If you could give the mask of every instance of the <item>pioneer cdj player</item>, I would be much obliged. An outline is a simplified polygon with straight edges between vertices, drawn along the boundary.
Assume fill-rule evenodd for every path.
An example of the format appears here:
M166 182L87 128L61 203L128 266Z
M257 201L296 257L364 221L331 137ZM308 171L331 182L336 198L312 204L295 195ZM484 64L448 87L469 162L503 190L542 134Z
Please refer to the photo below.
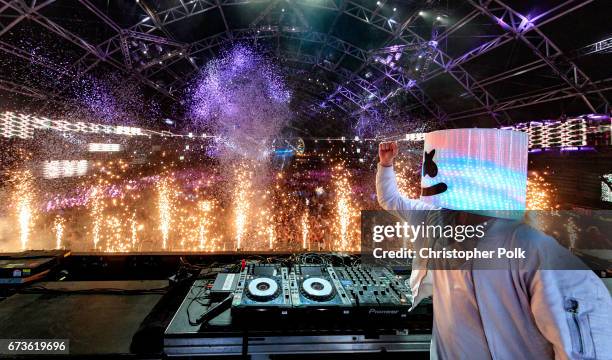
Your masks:
M249 316L254 320L274 320L286 318L288 316L291 305L289 282L289 272L287 268L274 264L250 264L240 273L232 302L232 315L237 320Z
M297 264L289 267L278 264L249 264L238 275L219 274L216 282L230 283L228 276L237 276L231 304L231 313L233 322L251 327L265 327L272 324L276 327L283 326L307 325L335 327L341 326L380 327L396 326L428 329L431 325L431 302L426 302L411 312L412 298L406 274L398 274L387 268L362 265L336 267L325 265Z

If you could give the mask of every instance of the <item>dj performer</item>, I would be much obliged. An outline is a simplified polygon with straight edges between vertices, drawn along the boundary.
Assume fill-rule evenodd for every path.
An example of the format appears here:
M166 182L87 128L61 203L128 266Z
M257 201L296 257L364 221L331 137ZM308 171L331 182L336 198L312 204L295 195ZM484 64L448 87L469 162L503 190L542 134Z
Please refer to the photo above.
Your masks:
M405 198L399 193L393 168L394 159L398 153L397 143L389 142L379 144L379 162L376 181L378 201L385 210L396 211L405 217L413 210L423 210L429 213L441 213L440 209L455 210L460 220L469 223L487 223L485 236L477 241L486 246L522 247L528 249L529 258L516 266L492 269L482 269L464 265L460 270L441 270L414 262L410 282L414 297L413 308L424 298L433 295L434 321L430 358L452 359L612 359L612 298L601 280L591 270L557 270L544 266L566 255L567 251L551 238L521 221L525 210L527 171L527 135L521 132L492 129L451 129L425 134L421 196L418 200Z

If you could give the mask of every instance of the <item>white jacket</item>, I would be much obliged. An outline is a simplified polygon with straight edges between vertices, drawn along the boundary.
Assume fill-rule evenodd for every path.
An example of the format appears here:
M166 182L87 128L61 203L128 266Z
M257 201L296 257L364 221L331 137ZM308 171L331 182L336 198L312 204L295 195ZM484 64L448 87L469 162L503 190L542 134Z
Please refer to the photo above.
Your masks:
M414 270L411 276L411 284L415 306L424 298L433 295L434 323L431 358L451 359L612 359L612 299L604 284L591 270L539 270L537 263L528 264L519 269L487 270ZM485 237L478 243L491 248L511 245L530 249L529 255L536 253L543 259L553 257L565 251L555 240L521 222L498 219L487 229ZM405 198L399 193L393 168L379 166L376 179L378 202L386 210L437 210L431 206L420 201Z

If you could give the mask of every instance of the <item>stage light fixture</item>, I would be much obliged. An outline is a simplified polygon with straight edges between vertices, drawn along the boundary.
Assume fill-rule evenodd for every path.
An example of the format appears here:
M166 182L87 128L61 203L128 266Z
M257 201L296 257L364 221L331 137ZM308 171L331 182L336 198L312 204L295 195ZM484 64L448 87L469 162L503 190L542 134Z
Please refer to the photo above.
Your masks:
M121 145L119 144L103 143L90 143L89 142L88 147L89 152L117 152L121 151Z
M43 178L48 179L53 179L57 178L70 177L81 176L86 175L88 168L88 160L51 160L47 161L42 161L42 169Z

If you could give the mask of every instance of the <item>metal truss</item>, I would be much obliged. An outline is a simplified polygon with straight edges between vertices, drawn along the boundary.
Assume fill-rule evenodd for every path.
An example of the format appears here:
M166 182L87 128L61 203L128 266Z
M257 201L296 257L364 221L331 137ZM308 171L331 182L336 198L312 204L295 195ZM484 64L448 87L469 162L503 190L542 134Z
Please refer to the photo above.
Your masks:
M373 84L366 80L360 78L359 74L372 63L376 59L373 55L374 53L370 52L367 57L366 61L362 61L361 66L356 70L343 77L347 78L351 82L356 84L368 93L368 98L373 98L369 103L370 106L376 106L382 104L388 105L385 103L389 98L395 95L402 87L397 88L386 95L380 96L380 92ZM380 49L383 49L398 39L406 28L419 17L419 11L415 11L404 20L401 26L397 27L394 32L384 43ZM337 15L336 19L345 12L346 5L346 1L343 1ZM417 46L401 45L402 51L413 50L420 47ZM379 8L380 10L385 2L381 2L381 6L377 7L372 14L377 16ZM376 80L378 82L385 82L384 74L382 77ZM425 5L429 4L432 0L427 0ZM424 102L420 99L418 99L422 106ZM439 115L431 113L436 117ZM441 120L439 117L437 120ZM344 58L343 56L340 60Z
M406 76L403 72L396 69L390 69L379 64L373 64L374 68L383 73L386 78L390 79L400 86L400 88L408 92L420 103L441 123L448 121L448 116L445 111L441 109L438 105L431 100L417 84L416 80Z
M292 28L280 28L276 26L259 26L261 30L245 29L232 29L233 39L252 39L273 38L278 36L289 39L321 43L326 42L331 47L347 56L353 57L363 62L369 57L367 51L335 37L316 32L293 31ZM365 79L355 76L348 70L321 62L311 55L301 54L292 54L293 58L299 57L301 62L315 65L323 69L337 74L344 78L350 84L357 88L367 92L367 97L360 96L352 90L345 86L339 87L336 91L342 96L356 105L361 109L371 109L372 98L384 104L386 99L380 95L380 90ZM388 77L403 88L411 88L407 91L437 118L442 121L447 118L446 114L429 100L427 96L417 87L415 82L405 78L402 74L388 73ZM187 51L190 58L219 46L231 39L224 33L219 33L190 45ZM170 62L147 74L153 75L172 65L175 62ZM171 85L179 86L178 82ZM335 94L329 97L335 99ZM341 108L345 110L346 106Z
M353 73L338 70L337 65L329 69L322 65L321 66L342 76L351 84L355 84L359 88L365 90L369 98L357 100L355 96L344 86L338 87L338 92L349 100L355 103L363 110L371 108L372 99L376 99L381 103L385 103L386 98L381 97L380 92L377 87L366 80L361 78ZM444 111L432 102L418 86L413 79L409 79L399 72L393 71L382 70L378 68L384 76L393 81L407 91L433 115L437 120L444 121L447 117ZM300 37L302 40L314 42L326 42L327 46L333 47L336 50L341 52L345 55L351 56L363 62L368 61L369 53L365 50L335 37L325 34L311 32L313 33L304 33L305 37ZM302 36L302 33L290 33L289 38L293 38L294 35Z
M395 20L386 17L378 13L352 1L348 1L344 14L359 20L393 36L399 35L396 39L407 45L414 46L428 47L429 42L413 31L407 25L401 32L397 30L403 27ZM486 89L484 89L462 66L458 65L447 71L452 77L462 85L466 92L473 96L476 100L487 108L491 109L497 101ZM436 46L433 62L442 68L453 59ZM318 7L332 8L331 4L338 5L333 1L330 0L313 6ZM489 114L497 121L498 114L491 110ZM402 75L391 73L385 74L394 78ZM309 5L307 1L303 0L306 6ZM338 10L337 5L334 10Z
M559 47L542 32L534 20L527 18L499 0L491 1L496 5L483 4L483 0L469 0L472 5L491 18L500 26L527 45L537 57L541 59L557 76L576 91L592 112L607 112L609 107L608 101L591 80L581 69L563 53ZM596 97L592 100L587 97L584 92L594 93ZM524 34L530 29L530 37Z
M8 23L4 25L0 20L0 36L6 33L23 20L27 18L29 13L34 12L41 10L48 5L56 1L54 0L49 0L39 3L35 0L31 0L28 2L24 0L11 0L9 1L1 0L2 5L0 8L0 15L1 13L3 18L13 19ZM14 9L18 6L25 10L25 12L19 12L15 15L10 16L6 14L10 9Z
M68 73L81 77L102 61L107 62L119 70L132 69L133 65L127 43L127 37L137 37L142 39L148 36L147 40L161 43L165 39L150 34L159 30L170 36L163 28L169 24L203 12L209 11L217 7L250 3L246 1L180 1L180 5L152 14L146 5L141 4L149 16L129 29L122 29L112 20L87 0L80 0L83 5L89 9L108 25L116 31L117 35L98 45L92 45L55 23L33 11L29 11L21 7L20 12L32 16L33 20L85 50L86 54L73 64ZM352 56L363 62L367 59L367 51L351 45L339 39L321 33L300 33L300 35L308 34L306 38L297 38L302 40L318 42L342 52L343 56ZM215 46L227 40L235 39L234 34L238 33L237 38L253 38L252 34L245 36L239 36L246 31L226 31L226 38L216 36L206 41L191 45L184 55L196 68L192 56L210 46ZM148 78L160 70L147 70L156 67L152 62L139 69L143 74L136 72L136 76L145 83L168 96L172 97L168 91ZM364 9L352 2L346 11L362 14ZM123 53L124 64L118 62L113 56L119 51ZM296 5L299 1L290 3L297 15L301 14L301 10ZM336 62L333 68L322 66L328 70L337 70L340 62ZM276 5L274 1L266 10L271 10ZM301 20L304 25L308 25L302 13ZM175 76L175 82L183 82L179 77ZM169 71L168 66L164 66L164 71ZM282 34L275 28L277 36ZM177 61L169 61L169 66ZM294 34L288 31L283 34ZM320 64L318 60L313 64ZM296 38L295 35L287 38ZM181 44L172 44L178 47Z
M218 7L219 5L216 1L208 0L197 0L187 1L181 0L178 5L159 11L155 14L157 19L157 23L153 22L151 25L149 21L143 21L133 26L133 30L141 32L150 32L155 31L175 22L180 21L188 17L210 11ZM220 4L223 5L222 1Z
M482 44L445 64L444 66L427 74L423 81L429 80L444 73L450 69L473 60L473 59L491 51L516 39L513 33L507 32L495 38ZM540 15L535 19L530 20L532 23L540 27L546 24L570 13L584 6L594 0L579 1L575 0L566 0L565 2L548 10ZM437 39L439 43L445 37L467 23L470 20L481 14L480 9L475 9L472 13L461 20L451 29L448 29L441 37ZM537 63L534 63L534 69L527 66L521 66L507 71L507 74L518 73L523 73L537 68L544 64L541 60ZM481 6L487 6L494 0L480 0ZM480 80L481 85L484 86L488 84L490 79ZM533 27L524 29L524 35L533 29Z
M323 53L323 52L327 45L330 37L335 26L337 22L341 16L347 4L346 0L341 0L340 5L340 11L337 12L334 18L330 27L325 35L325 40L319 48L317 52L317 63L321 62L321 57Z
M67 74L66 69L61 68L44 58L35 54L31 53L7 43L0 40L0 51L13 55L36 64L44 67L48 69L52 70L58 74Z
M0 89L38 99L44 100L48 98L44 93L42 93L38 90L22 84L18 84L8 80L0 79Z
M593 54L598 53L608 53L612 52L612 37L605 39L589 45L579 50L577 53L578 56L584 56Z
M439 44L443 43L448 37L461 28L480 15L480 12L477 10L473 10L468 14L461 19L456 22L451 26L450 26L442 33L436 38Z
M478 47L467 52L462 55L451 60L442 67L430 72L424 77L423 81L427 81L440 75L443 74L459 65L463 64L473 59L505 44L515 39L512 35L506 33L498 37L483 44ZM444 62L445 58L440 58L440 61Z
M608 91L612 90L612 77L607 79L595 82L597 89L584 90L580 93L576 92L573 86L558 87L534 94L528 95L521 95L501 101L495 106L494 111L500 111L524 107L559 100L578 97L603 91ZM486 114L487 109L478 109L455 113L450 115L450 120L457 120Z
M341 40L323 33L286 31L275 33L294 40L318 42L342 52L343 56L351 56L362 62L368 61L368 51L359 48ZM297 10L297 5L321 7L338 11L360 19L370 16L377 21L372 24L391 31L397 30L393 23L386 20L386 25L381 21L384 17L378 14L376 10L372 11L352 1L347 1L345 8L342 1L326 0L314 3L302 0L296 0L291 3ZM185 5L191 6L186 10L176 7L163 11L164 15L158 14L159 22L152 27L138 28L142 32L152 32L158 27L193 15L201 12L208 11L213 4L209 1L192 1ZM272 37L265 34L264 27L258 35L250 34L240 37L240 33L244 33L250 30L232 30L229 35L226 31L225 36L218 34L199 42L190 45L187 57L193 63L192 57L202 51L207 50L228 40L240 38L257 38ZM435 106L420 89L414 88L409 91L419 102L425 101L424 106L428 109L434 109L433 115L440 119L445 119L444 113L439 107ZM254 21L251 26L256 27L263 18L276 6L277 2L273 1ZM117 51L117 46L111 46L113 38L106 42L109 46L104 47L110 56ZM390 78L395 81L403 78L392 73ZM337 70L340 62L339 60L332 69L324 67L328 70ZM268 26L267 30L271 33L279 29ZM160 69L147 73L147 76L159 72ZM164 67L166 68L175 62L170 62ZM227 2L220 2L219 5L227 5ZM247 0L235 4L249 3ZM393 31L391 35L398 36ZM142 27L141 23L135 26ZM318 60L315 64L321 64ZM239 33L238 38L235 33ZM173 82L173 86L178 85Z
M96 66L101 62L108 62L118 52L123 52L125 64L110 63L117 68L124 71L131 68L131 59L128 53L125 37L138 35L143 36L157 32L164 33L163 29L170 24L184 19L188 17L210 11L221 5L235 5L241 3L237 1L220 1L219 6L216 2L201 0L186 1L181 0L180 4L161 11L157 12L154 21L148 16L128 29L122 29L114 22L87 0L78 0L82 3L108 25L117 31L116 35L97 45L95 47L99 52L89 51L72 65L69 73L74 73L77 78L83 76ZM133 72L137 78L145 84L170 98L175 99L170 92L137 72ZM149 41L161 41L163 38L159 36L148 38ZM164 39L167 42L172 40ZM174 78L179 78L175 74ZM85 5L87 2L89 6Z
M598 95L597 104L591 104L584 94L582 99L594 110L608 107L607 101L596 88L594 83L570 61L566 59L558 48L542 34L538 27L592 1L586 0L574 5L577 0L570 0L527 22L499 0L469 0L477 8L431 41L426 40L408 27L419 16L413 13L402 22L393 17L386 17L379 13L380 7L370 9L353 0L287 0L287 7L294 12L303 27L281 28L274 26L260 26L261 21L281 2L276 0L179 0L177 5L160 11L153 11L141 0L140 5L147 15L138 23L124 30L88 0L78 0L117 33L100 44L90 44L37 12L52 1L0 0L0 12L11 10L17 13L7 24L0 23L0 36L25 18L29 18L81 48L87 52L63 74L77 78L86 74L101 62L105 62L118 69L132 74L140 81L172 99L173 90L185 85L187 79L172 72L171 66L179 61L188 61L196 72L198 59L204 51L210 51L228 41L245 39L282 38L321 43L316 55L301 54L301 45L296 53L282 52L283 59L309 64L337 74L346 82L337 88L337 94L357 107L359 112L347 110L352 116L380 105L388 106L386 101L401 88L409 93L438 120L444 121L458 117L461 113L449 116L427 96L413 79L398 68L392 69L372 62L371 53L327 33L311 32L301 7L319 8L336 11L334 24L341 15L347 15L388 34L386 44L397 42L407 47L432 49L432 61L439 68L426 73L424 81L447 72L483 107L469 112L490 114L495 120L507 108L508 101L499 102L483 86L514 76L516 72L511 70L487 79L477 81L461 65L518 37L543 55L539 61L521 66L521 70L529 71L536 67L551 66L574 91ZM509 31L455 59L449 57L438 44L480 14L484 13L510 25ZM166 27L170 24L219 8L226 31L191 44L175 42ZM175 47L169 57L161 62L151 61L140 66L134 66L127 39L137 39ZM268 4L248 29L230 29L223 11L223 6L234 6L255 3ZM372 80L367 80L341 66L341 62L347 55L363 63L359 70L371 65L379 76ZM341 58L333 62L322 60L322 53L328 46L341 53ZM168 73L175 79L162 87L151 79L161 72ZM386 95L380 90L388 83L394 84L395 90ZM117 53L123 54L123 61L117 61ZM536 35L525 36L528 31ZM8 49L14 53L20 53L14 49Z
M24 1L18 1L11 3L4 3L22 15L32 20L75 45L86 51L86 55L77 61L71 68L64 72L70 75L76 74L81 76L97 65L101 61L105 62L121 71L126 70L124 65L108 55L103 49L90 43L47 18L41 15L32 7L27 7ZM137 79L166 95L172 97L168 92L149 80L144 78L138 74L135 74ZM65 88L58 91L52 95L59 95ZM107 17L104 21L111 21Z
M161 21L157 14L146 2L146 0L139 0L137 2L141 9L148 15L149 21L153 22L160 31L162 31L165 36L170 39L174 39L173 35L166 29L164 25L161 24ZM88 1L90 0L85 0Z

